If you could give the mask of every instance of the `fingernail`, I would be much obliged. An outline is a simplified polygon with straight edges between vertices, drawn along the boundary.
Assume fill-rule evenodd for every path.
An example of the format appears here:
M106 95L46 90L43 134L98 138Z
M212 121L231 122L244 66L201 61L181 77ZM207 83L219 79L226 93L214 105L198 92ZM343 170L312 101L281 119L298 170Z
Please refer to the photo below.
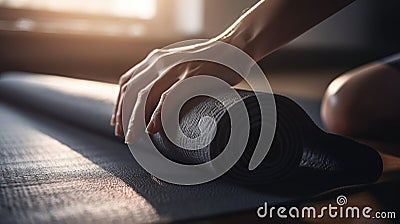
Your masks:
M128 144L132 143L134 138L135 137L133 132L130 130L128 130L125 137L125 143Z
M115 115L113 114L110 121L110 125L113 125L111 126L115 125Z
M146 132L150 134L155 134L154 127L155 126L154 121L150 121L150 122L146 128Z
M115 128L115 134L114 132L115 136L120 136L120 132L121 126L119 123L116 123Z

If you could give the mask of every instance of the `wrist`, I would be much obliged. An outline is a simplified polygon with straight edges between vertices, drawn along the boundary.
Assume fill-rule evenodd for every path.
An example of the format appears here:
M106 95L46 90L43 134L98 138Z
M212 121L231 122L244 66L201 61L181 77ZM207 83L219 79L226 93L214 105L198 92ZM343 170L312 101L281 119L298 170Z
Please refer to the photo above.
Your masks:
M262 59L264 55L264 51L261 47L257 47L256 38L254 35L249 35L239 30L235 30L234 32L229 35L218 37L218 40L225 43L232 45L240 49L247 54L255 61L257 62Z
M233 36L221 35L214 38L211 38L209 47L215 51L212 55L217 58L221 59L221 61L225 61L230 65L235 65L238 72L243 75L247 75L251 69L257 62L246 50L246 43L237 41L233 39Z

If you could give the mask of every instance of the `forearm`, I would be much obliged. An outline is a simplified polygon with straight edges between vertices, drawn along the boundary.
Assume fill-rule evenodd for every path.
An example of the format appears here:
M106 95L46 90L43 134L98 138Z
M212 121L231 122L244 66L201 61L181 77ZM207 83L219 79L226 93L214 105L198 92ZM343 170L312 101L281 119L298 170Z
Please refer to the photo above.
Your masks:
M261 59L297 37L309 29L343 8L355 0L266 0L262 0L246 12L230 27L223 33L216 38L217 39L231 44L241 49L250 55L253 59L257 61Z

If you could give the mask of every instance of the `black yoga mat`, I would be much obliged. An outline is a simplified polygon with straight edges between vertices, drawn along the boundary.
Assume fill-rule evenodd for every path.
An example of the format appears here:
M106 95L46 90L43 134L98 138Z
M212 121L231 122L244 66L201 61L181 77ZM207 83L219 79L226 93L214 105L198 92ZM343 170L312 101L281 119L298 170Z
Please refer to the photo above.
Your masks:
M259 102L255 101L254 94L246 91L238 91L242 98L247 106L251 122L251 138L244 154L236 165L223 177L214 182L199 186L181 187L164 183L163 192L145 195L153 201L157 201L156 210L162 211L173 220L236 211L257 206L264 201L274 204L301 198L304 192L308 196L340 186L371 183L379 178L382 168L382 163L378 154L371 148L348 139L322 132L299 106L291 100L280 95L275 96L278 116L276 134L270 152L260 166L251 172L247 169L254 147L253 143L257 140L261 122L258 108ZM113 101L118 89L113 85L50 76L10 73L0 78L0 95L2 99L17 105L30 113L36 113L78 128L82 132L95 134L111 141L116 140L109 122ZM173 160L185 163L201 163L207 161L217 155L229 136L228 129L229 118L222 107L218 107L218 102L210 98L199 99L197 104L181 117L181 127L186 135L196 134L197 120L206 114L214 117L219 122L216 137L209 146L199 150L192 154L183 149L177 148L170 144L162 132L151 137L162 153ZM185 206L175 204L173 205L162 201L162 194L169 198L178 192L189 197L193 194L208 197L202 205L214 204L212 211L203 206L201 211L193 211L187 212ZM155 188L146 177L139 177L144 179L133 179L132 183L145 181L150 189ZM221 195L225 188L230 194ZM235 100L230 105L235 106ZM134 169L139 169L136 164ZM183 214L176 212L181 210Z
M282 189L281 183L288 182L301 186L305 184L318 183L318 191L340 186L375 182L380 177L382 170L382 162L378 153L374 149L346 138L326 133L318 128L301 107L287 97L274 94L277 111L276 131L271 149L262 163L254 170L248 170L249 161L253 154L255 145L259 137L260 124L270 125L269 116L261 121L260 106L264 106L262 102L258 102L253 92L238 89L239 99L233 94L221 93L220 101L226 101L229 108L233 107L240 101L244 101L250 120L250 139L247 144L245 151L238 163L227 173L226 178L241 184L259 188L270 187L278 183L278 188ZM95 98L102 95L98 91L107 91L112 94L112 86L99 86L94 82L88 82L64 78L44 76L40 77L11 75L2 79L2 88L3 92L8 90L12 99L22 105L31 107L38 111L98 133L112 137L112 129L108 124L112 102L112 98ZM234 139L238 136L230 136L230 119L225 107L218 101L212 98L204 97L198 97L188 104L191 108L184 109L186 113L182 115L180 126L186 136L193 138L197 136L199 131L197 125L200 119L205 116L213 117L217 122L216 134L210 145L198 150L188 150L177 147L169 141L163 132L156 134L152 138L159 151L171 160L186 164L198 164L206 162L216 157L225 146L230 137ZM238 117L233 123L247 122ZM183 138L177 134L178 141ZM85 91L83 87L93 92ZM266 101L268 95L264 93Z
M42 75L11 72L0 77L0 159L0 222L37 223L82 223L138 223L184 221L246 211L253 212L266 201L271 205L286 203L301 199L301 196L289 196L266 192L255 191L237 184L220 179L204 184L192 186L181 186L163 182L149 175L134 159L126 145L113 135L113 130L109 125L109 119L117 89L115 85Z
M200 134L198 123L201 118L206 116L213 117L218 123L214 140L207 146L198 150L189 150L177 147L169 141L163 132L153 136L153 141L159 150L170 159L185 164L198 164L207 162L219 155L224 148L230 138L236 139L240 136L231 136L231 121L222 101L226 100L230 102L225 104L228 108L233 107L240 101L244 101L250 121L250 137L243 155L233 168L224 177L230 181L256 188L267 189L275 188L279 191L285 190L285 186L290 186L288 190L295 186L304 187L311 191L319 191L340 186L375 182L380 177L382 170L382 162L380 156L374 149L344 137L326 133L316 126L310 118L298 104L286 97L278 95L274 95L277 112L277 118L275 136L268 154L260 165L255 170L249 170L248 166L258 139L261 125L271 125L270 117L266 116L262 119L260 112L260 106L254 93L249 91L237 90L241 98L237 98L234 94L222 94L218 100L207 97L201 97L193 100L194 107L186 109L187 113L182 116L180 126L184 135L194 138ZM242 123L246 122L246 117L235 117L232 129L236 128L240 129ZM268 103L268 94L262 94L260 98L262 107L263 100ZM179 140L184 138L177 132L175 136ZM211 126L203 122L203 126Z

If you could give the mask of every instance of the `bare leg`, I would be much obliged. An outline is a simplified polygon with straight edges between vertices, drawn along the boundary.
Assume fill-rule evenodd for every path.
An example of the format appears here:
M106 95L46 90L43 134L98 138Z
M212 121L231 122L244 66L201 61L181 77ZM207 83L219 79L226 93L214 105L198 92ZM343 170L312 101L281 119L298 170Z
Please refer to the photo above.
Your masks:
M321 114L324 123L328 131L343 135L363 137L384 138L391 138L400 136L400 54L354 69L340 76L331 83L326 92L322 103Z

